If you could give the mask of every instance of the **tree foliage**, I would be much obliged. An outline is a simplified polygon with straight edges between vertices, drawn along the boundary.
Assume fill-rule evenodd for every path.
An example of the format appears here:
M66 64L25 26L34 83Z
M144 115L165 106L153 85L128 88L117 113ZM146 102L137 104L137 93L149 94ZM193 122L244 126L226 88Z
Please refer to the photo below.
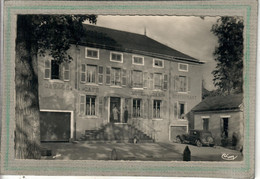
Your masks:
M15 65L15 75L16 101L15 116L16 120L15 139L15 156L20 159L27 158L37 159L40 158L40 132L39 109L38 82L38 65L37 58L38 54L43 55L50 55L55 60L60 63L65 61L67 62L72 60L71 56L66 52L70 47L71 43L77 44L82 36L86 35L82 23L87 20L92 23L96 23L97 16L93 15L18 15L17 22L16 54Z
M222 17L217 20L217 23L212 26L211 32L218 37L218 45L214 52L215 61L217 62L216 69L212 73L214 77L213 81L215 86L221 91L226 94L243 92L243 30L244 28L243 19L236 17Z

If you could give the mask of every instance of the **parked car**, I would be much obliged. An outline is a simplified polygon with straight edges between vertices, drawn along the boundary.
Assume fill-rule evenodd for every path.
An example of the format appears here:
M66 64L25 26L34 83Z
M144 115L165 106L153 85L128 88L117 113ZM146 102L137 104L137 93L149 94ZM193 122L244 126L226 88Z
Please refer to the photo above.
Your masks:
M190 130L188 134L186 134L178 135L176 138L176 142L179 143L188 143L198 145L196 146L200 147L204 145L213 147L215 144L214 139L210 131L200 130Z

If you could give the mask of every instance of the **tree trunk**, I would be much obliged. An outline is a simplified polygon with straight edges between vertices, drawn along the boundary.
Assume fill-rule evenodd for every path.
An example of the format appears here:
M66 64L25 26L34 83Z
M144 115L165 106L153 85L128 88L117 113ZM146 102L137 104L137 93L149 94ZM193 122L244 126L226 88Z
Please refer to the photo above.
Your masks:
M30 40L26 34L27 33L26 29L19 29L18 25L16 44L15 74L16 105L15 110L16 121L15 138L15 157L18 159L39 159L41 155L40 154L40 132L39 109L38 87L37 64L37 60L36 49L33 44L29 43ZM18 23L22 20L18 18Z

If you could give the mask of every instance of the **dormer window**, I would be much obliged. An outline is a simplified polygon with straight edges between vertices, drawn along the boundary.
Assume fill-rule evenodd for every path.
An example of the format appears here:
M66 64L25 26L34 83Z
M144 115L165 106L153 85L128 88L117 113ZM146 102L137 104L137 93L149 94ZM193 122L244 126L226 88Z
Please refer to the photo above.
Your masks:
M123 54L121 53L115 52L111 52L110 55L110 61L116 62L123 63Z
M188 72L188 64L178 63L178 70L181 71Z
M144 65L144 57L140 56L133 55L132 59L132 63L136 65Z
M164 61L160 59L153 59L153 67L162 68L164 67Z
M94 48L85 48L85 58L95 59L99 59L99 50Z

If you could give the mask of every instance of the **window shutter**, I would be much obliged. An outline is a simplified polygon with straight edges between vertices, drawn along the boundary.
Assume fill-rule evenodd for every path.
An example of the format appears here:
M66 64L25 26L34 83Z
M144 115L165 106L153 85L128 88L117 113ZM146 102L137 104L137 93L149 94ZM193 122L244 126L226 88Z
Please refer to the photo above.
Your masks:
M99 66L98 69L98 82L99 84L103 84L103 72L104 74L103 70L103 66Z
M130 86L133 87L133 80L134 82L133 77L133 70L131 70L130 73Z
M191 77L187 77L187 78L188 83L187 81L188 88L188 92L192 91L191 90Z
M81 82L85 83L86 81L86 65L85 64L81 64Z
M168 75L165 74L164 76L163 83L163 90L167 90L168 86Z
M115 85L115 80L116 82L115 75L115 69L114 71L111 67L110 79L111 83L110 81L111 85Z
M175 102L174 105L174 115L175 119L178 119L178 102Z
M51 67L50 60L46 59L45 62L45 66L44 79L50 79L51 71Z
M177 92L179 91L179 77L180 76L176 75L174 77L174 91Z
M85 106L86 102L86 96L84 95L80 95L80 100L79 98L80 104L80 114L83 115L85 114L85 110L86 104Z
M153 77L153 73L150 73L150 89L153 89L154 84Z
M102 116L103 112L103 97L99 97L99 105L98 103L99 107L98 110L99 108L99 116Z
M148 104L148 115L149 119L152 119L153 113L153 103L152 99L149 99L147 100Z
M147 88L148 86L147 82L148 78L148 72L144 72L143 75L144 86L142 87Z
M70 79L70 67L69 63L65 62L64 65L64 81L69 81Z
M109 85L111 84L111 68L110 67L106 67L106 84Z
M143 104L143 118L147 118L148 116L147 117L148 112L147 105L147 100L145 99L142 100Z
M126 69L122 69L122 86L126 86L126 77L127 79L126 74Z

